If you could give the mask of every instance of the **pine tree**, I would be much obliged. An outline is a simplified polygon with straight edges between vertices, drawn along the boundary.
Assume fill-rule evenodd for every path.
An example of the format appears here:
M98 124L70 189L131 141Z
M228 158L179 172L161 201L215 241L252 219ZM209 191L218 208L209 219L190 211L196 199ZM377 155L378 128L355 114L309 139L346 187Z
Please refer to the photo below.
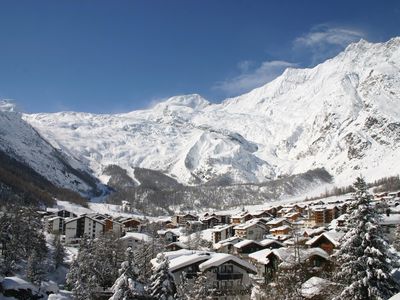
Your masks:
M134 263L134 255L132 249L128 248L125 254L125 261L121 264L121 268L119 271L120 276L119 277L114 284L111 289L113 295L109 300L131 300L136 299L136 296L143 294L143 288L141 284L137 280L138 274L138 270Z
M80 245L80 249L77 257L71 266L69 273L67 275L67 285L74 292L76 299L92 299L94 295L92 294L97 290L110 288L115 282L118 277L118 267L117 265L118 249L115 242L112 237L105 235L95 240L89 240L83 239Z
M28 259L27 266L27 270L26 274L28 279L33 283L39 286L40 288L41 283L44 278L45 272L42 264L42 260L40 256L38 254L36 250L33 250L31 254Z
M204 273L200 273L196 278L187 279L185 273L182 274L181 283L177 288L177 299L182 300L194 300L213 299L212 295L214 290L210 285L213 281L209 272Z
M400 289L391 276L392 264L396 259L388 250L388 245L379 224L380 217L371 206L370 200L371 196L367 193L367 186L364 180L359 177L354 184L355 192L355 201L349 216L348 223L349 230L344 237L342 247L337 254L337 267L338 271L335 275L335 279L344 286L338 299L344 300L349 299L356 300L383 299L387 299Z
M56 235L53 242L54 246L54 251L53 256L54 264L56 268L63 264L64 262L65 252L64 247L61 242L60 236L58 235Z
M393 242L393 247L394 247L396 251L400 252L400 225L397 225L396 228L395 234Z
M162 253L157 256L155 268L154 266L153 270L153 274L150 279L151 283L149 290L150 296L156 299L161 300L173 300L176 290L174 283L174 280L172 276L169 272L169 260Z
M91 254L93 247L93 241L89 240L83 239L80 244L80 248L77 256L75 260L73 260L68 273L66 282L69 289L73 291L75 299L80 300L89 300L93 299L93 294L97 287L97 283L96 278L93 274L92 266L94 257Z

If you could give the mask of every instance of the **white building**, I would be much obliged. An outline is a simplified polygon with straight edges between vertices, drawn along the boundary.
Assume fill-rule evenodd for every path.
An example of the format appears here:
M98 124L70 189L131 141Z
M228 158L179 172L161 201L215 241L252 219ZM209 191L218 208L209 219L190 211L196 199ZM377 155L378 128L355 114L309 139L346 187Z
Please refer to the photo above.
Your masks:
M65 221L65 240L66 244L78 243L82 237L95 238L99 237L101 235L105 232L105 225L104 221L92 218L86 215L83 215L78 217L71 219Z

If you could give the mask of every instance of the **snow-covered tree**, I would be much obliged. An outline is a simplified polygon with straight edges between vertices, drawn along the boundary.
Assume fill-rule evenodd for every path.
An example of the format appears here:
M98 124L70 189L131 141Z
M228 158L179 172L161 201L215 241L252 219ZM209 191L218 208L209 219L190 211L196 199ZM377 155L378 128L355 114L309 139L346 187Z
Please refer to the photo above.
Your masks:
M67 275L67 285L74 292L76 299L92 299L96 290L103 290L112 286L115 282L118 276L117 256L118 258L117 247L115 241L111 236L104 235L95 240L83 239L80 245L80 249L77 257L74 262L73 262Z
M379 224L380 217L371 205L370 198L365 181L359 177L354 184L355 192L355 201L351 208L348 220L348 231L344 237L342 245L336 256L337 260L337 272L334 278L344 287L337 299L345 300L348 299L356 300L381 299L387 299L399 290L399 286L394 280L391 275L392 265L397 260L388 250L389 248Z
M33 250L31 254L28 259L26 275L29 280L40 287L42 281L43 281L45 274L44 266L43 265L43 261L41 257L37 252L36 250Z
M134 263L134 254L131 248L128 248L125 254L125 261L121 263L121 268L119 271L120 276L115 282L111 289L114 295L109 300L131 300L136 299L137 296L143 294L143 288L142 284L137 281L138 274L138 270Z
M393 247L394 247L396 251L400 252L400 225L398 225L397 224L396 229L393 242Z
M173 278L169 271L169 260L165 255L161 253L161 254L157 255L156 263L153 269L153 274L150 279L151 284L149 290L150 296L156 299L161 300L174 300L176 290Z
M176 297L180 300L194 300L213 299L212 295L214 290L211 287L212 281L210 271L205 273L200 273L196 278L187 279L185 273L182 274L182 278L181 283L177 288L177 293Z
M57 268L58 267L64 263L65 252L64 247L61 242L60 235L55 235L53 243L54 247L53 258L55 267Z

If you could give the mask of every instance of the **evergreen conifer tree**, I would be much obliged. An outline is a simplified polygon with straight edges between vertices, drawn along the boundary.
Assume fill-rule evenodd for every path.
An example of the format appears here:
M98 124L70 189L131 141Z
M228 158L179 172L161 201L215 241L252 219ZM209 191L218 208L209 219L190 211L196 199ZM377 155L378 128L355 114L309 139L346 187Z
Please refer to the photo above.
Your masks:
M33 250L31 254L28 259L27 266L27 270L26 274L28 279L33 283L39 286L39 289L43 278L44 280L45 271L42 264L42 260L40 256L38 254L36 250Z
M64 247L61 242L60 236L58 235L56 235L54 239L54 252L53 254L54 264L56 268L63 264L64 262L65 252Z
M125 261L121 263L121 268L119 271L120 276L119 277L111 288L113 295L109 300L131 300L136 299L137 296L143 294L143 288L141 284L137 280L138 274L138 270L134 263L134 255L132 249L128 248L125 254Z
M348 231L344 237L342 246L336 255L337 259L337 267L338 271L335 275L337 282L341 283L344 287L337 299L345 300L350 299L354 300L387 299L399 290L399 286L393 279L391 275L392 265L397 260L388 250L388 245L379 224L380 217L371 205L366 183L363 179L359 177L354 184L355 192L355 201L349 216L348 223Z
M174 280L172 276L169 272L169 262L165 255L161 253L157 256L155 268L154 266L153 270L153 274L150 279L151 284L149 290L151 298L152 297L159 300L173 300L176 290L174 283Z

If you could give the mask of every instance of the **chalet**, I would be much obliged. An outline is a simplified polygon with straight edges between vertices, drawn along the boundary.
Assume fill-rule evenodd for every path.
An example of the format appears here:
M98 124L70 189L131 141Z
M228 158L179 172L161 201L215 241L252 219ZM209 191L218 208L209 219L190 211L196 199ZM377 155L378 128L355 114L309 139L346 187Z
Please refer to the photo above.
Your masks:
M219 223L224 224L229 224L230 222L231 215L223 212L216 212L215 215L219 220Z
M112 233L116 235L118 237L122 236L123 230L124 225L123 224L113 220L111 218L107 218L103 220L102 220L104 224L104 232L107 233Z
M223 224L229 224L230 222L231 215L226 213L222 211L221 212L217 212L207 213L204 214L202 220L205 219L212 217L214 217L218 219L218 223Z
M319 235L326 231L326 228L324 227L319 227L317 228L305 228L301 233L302 236L307 238L311 238L315 236Z
M200 274L204 274L209 278L206 282L212 294L208 295L214 299L226 299L236 294L243 294L247 300L250 296L250 289L251 285L250 274L256 274L257 270L253 265L235 256L229 254L198 251L178 250L180 251L169 252L163 253L169 260L169 272L173 275L176 285L180 284L184 276L189 279L196 277ZM153 266L157 260L152 260Z
M222 240L215 244L213 244L213 248L217 250L217 252L224 253L231 253L231 255L234 251L234 245L242 241L244 239L233 236L235 237L231 237L224 240Z
M177 242L178 239L180 235L180 231L176 229L170 229L168 230L158 230L157 233L161 239L162 238L163 238L165 242L170 243Z
M204 225L205 228L212 228L220 223L220 219L214 215L210 216L207 216L201 219L201 221Z
M255 240L259 240L263 239L264 235L266 232L266 228L258 223L249 221L249 222L237 225L234 228L236 238L237 237L243 238L244 239Z
M188 221L198 221L198 217L192 214L178 214L172 217L172 223L177 226L179 225L183 225Z
M248 212L246 211L247 212L242 212L236 215L233 215L231 218L231 224L239 224L244 223L254 218L254 216Z
M282 242L272 239L265 239L259 242L259 243L263 248L264 249L277 249L285 246L284 245Z
M322 249L326 251L327 253L332 254L335 248L336 250L340 245L340 240L343 236L344 234L343 232L329 231L325 232L318 236L316 236L310 240L306 242L306 246L307 245L312 248L316 248L317 247Z
M302 204L296 204L294 205L293 206L293 207L296 211L297 212L301 214L304 214L307 207L305 204L301 205Z
M243 240L233 245L234 250L234 254L243 255L247 255L250 253L252 253L263 249L266 247L264 247L259 243L253 240Z
M142 228L142 224L141 221L135 218L131 218L123 217L125 218L120 218L115 220L122 224L123 224L124 228L125 231L130 232L140 232Z
M212 230L211 228L212 240L212 241L214 244L220 242L218 241L224 240L234 235L234 229L233 231L234 225L217 225L219 226L215 226Z
M400 214L390 214L389 216L385 215L381 215L381 219L380 224L383 231L389 240L389 241L393 241L395 237L395 233L396 229L400 224Z
M274 228L286 225L290 226L291 224L292 223L285 218L275 218L266 223L267 228Z
M300 216L301 218L301 214L299 212L295 211L296 212L292 212L286 213L283 217L285 218L291 222L296 222L299 218Z
M271 213L267 210L257 210L259 211L255 211L250 214L255 218L271 218L273 217Z
M188 221L185 223L186 229L190 232L195 232L200 231L204 229L204 223L201 221Z
M270 233L274 236L280 236L289 235L292 230L290 226L286 225L282 225L284 226L275 227L271 229L270 228Z
M119 239L120 240L122 245L125 249L129 247L131 247L133 249L134 249L139 245L143 244L152 240L152 238L146 234L142 233L134 232L127 232L124 236Z
M308 215L307 226L310 227L319 227L328 225L331 221L339 217L340 213L340 212L339 208L335 205L326 205L324 206L318 206L310 207L308 211Z
M93 238L97 238L105 232L105 225L104 221L92 218L87 215L82 215L75 218L65 220L65 240L66 244L78 243L82 237Z
M278 249L265 249L249 254L249 258L251 262L255 263L258 269L258 274L267 281L273 277L278 267L287 268L299 261L301 262L305 262L316 271L329 263L329 254L320 248L302 249L297 249L297 252L294 247L286 248L283 247Z
M287 214L290 213L292 213L297 212L295 208L292 206L285 206L287 207L283 207L278 211L277 212L277 217L282 217Z

